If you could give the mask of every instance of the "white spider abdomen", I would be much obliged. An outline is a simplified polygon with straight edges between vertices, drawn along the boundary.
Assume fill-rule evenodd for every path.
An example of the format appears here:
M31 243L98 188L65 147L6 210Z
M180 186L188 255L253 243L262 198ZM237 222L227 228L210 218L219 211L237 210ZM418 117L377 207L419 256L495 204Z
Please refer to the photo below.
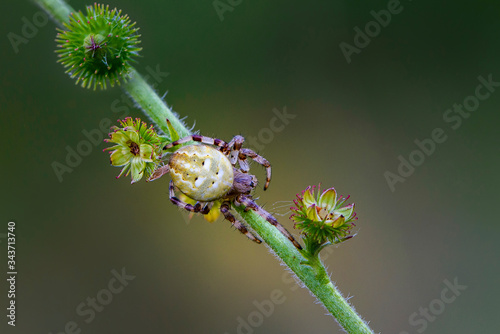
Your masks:
M233 172L233 168L228 158L222 153L213 147L205 145L189 145L178 149L171 157L169 163L171 177L176 187L183 193L194 200L206 202L215 200L224 196L232 188L234 177Z

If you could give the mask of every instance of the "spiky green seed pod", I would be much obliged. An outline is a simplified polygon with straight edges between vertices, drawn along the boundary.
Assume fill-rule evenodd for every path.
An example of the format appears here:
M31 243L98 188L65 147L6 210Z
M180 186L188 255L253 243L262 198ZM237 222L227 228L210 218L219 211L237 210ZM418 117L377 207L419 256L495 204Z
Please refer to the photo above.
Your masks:
M141 48L137 46L140 42L138 30L127 15L122 15L120 10L114 9L110 10L108 5L94 4L94 6L87 6L87 16L80 12L70 14L69 23L64 23L66 30L59 29L56 39L59 49L55 51L59 54L59 62L63 64L72 78L76 78L76 84L81 83L82 87L106 89L108 81L111 86L120 83L120 79L126 81L133 57L137 56Z

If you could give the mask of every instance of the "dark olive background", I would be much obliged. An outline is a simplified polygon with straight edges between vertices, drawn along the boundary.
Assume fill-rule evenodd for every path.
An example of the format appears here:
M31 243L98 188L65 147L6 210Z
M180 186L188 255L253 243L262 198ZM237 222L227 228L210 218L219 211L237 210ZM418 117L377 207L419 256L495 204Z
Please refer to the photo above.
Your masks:
M348 65L338 45L342 42L353 44L354 29L374 20L369 12L387 8L387 1L243 1L220 20L211 1L111 1L138 22L142 36L142 52L136 68L146 75L148 66L170 73L157 87L160 95L167 91L166 101L202 133L228 140L234 135L256 136L272 122L274 107L297 116L260 151L273 164L273 180L268 191L257 190L255 194L270 210L277 201L289 201L307 185L333 186L356 202L358 236L329 253L325 261L335 282L377 333L415 333L425 327L409 324L409 317L421 308L438 305L447 279L468 287L426 326L425 333L494 333L497 329L499 260L498 187L500 89L493 93L455 131L442 119L445 111L474 93L480 75L500 82L499 58L500 4L494 1L403 1L403 9ZM110 106L124 93L118 88L95 92L75 86L55 59L55 23L48 22L15 54L7 33L21 34L23 16L30 20L39 9L29 1L3 3L0 96L2 146L0 232L6 234L8 220L16 221L17 249L17 327L6 326L7 286L3 278L0 283L1 333L60 333L68 322L75 321L83 333L237 333L238 319L256 316L255 302L267 300L276 288L286 298L252 333L341 333L341 329L305 289L297 289L265 246L251 243L221 219L211 224L196 216L191 221L168 201L167 180L129 185L129 178L115 179L120 169L110 167L102 142L59 182L51 165L55 161L65 163L67 145L74 149L86 138L81 131L97 129L102 119L115 119L119 116ZM417 148L413 140L429 138L435 128L442 128L448 138L392 193L384 177L384 171L397 171L399 154L406 158ZM89 323L75 311L78 305L107 287L113 269L122 270L136 277ZM0 267L6 272L6 238L0 233ZM255 163L252 169L261 180L265 172ZM279 220L292 231L292 224L284 214ZM71 6L82 10L85 2L74 0ZM130 116L143 117L139 110L130 108Z

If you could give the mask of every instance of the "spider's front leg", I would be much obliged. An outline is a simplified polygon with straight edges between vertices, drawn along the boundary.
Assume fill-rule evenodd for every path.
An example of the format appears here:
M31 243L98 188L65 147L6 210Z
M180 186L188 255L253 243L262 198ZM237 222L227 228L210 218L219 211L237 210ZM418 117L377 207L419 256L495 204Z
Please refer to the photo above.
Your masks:
M235 167L236 163L238 160L239 153L245 138L239 135L237 135L228 143L227 148L230 152L229 157L231 164ZM248 168L248 166L245 161L244 163ZM240 168L245 169L241 167L241 165L240 164ZM247 168L245 172L249 170Z
M301 250L302 248L301 246L295 239L273 216L258 205L252 200L250 196L241 194L241 195L237 196L236 201L253 210L258 214L265 219L272 225L276 227L284 236L290 240L297 249Z
M242 148L244 141L244 137L237 135L227 144L228 148L231 152L229 158L232 165L235 166L236 162L238 161L241 171L245 173L249 172L249 163L245 160L249 157L258 163L266 168L266 182L264 186L264 191L268 188L271 178L271 166L268 160L258 154L252 150L247 148Z
M242 148L239 154L240 167L241 165L242 167L242 161L244 161L247 167L247 171L249 170L248 165L245 160L246 160L246 157L249 157L258 163L266 168L266 182L264 186L265 191L268 187L270 183L271 177L271 166L268 160L254 152L253 150L245 148ZM242 169L243 171L243 166Z
M230 212L230 202L226 201L224 201L221 205L220 210L221 212L228 221L243 234L245 235L251 240L255 242L260 244L262 241L250 232L247 229L242 223L237 220L236 219Z
M173 142L164 146L163 150L166 150L178 145L188 142L192 141L199 142L209 145L213 145L221 147L227 147L227 143L224 141L220 139L214 138L198 135L190 135Z
M168 173L169 173L170 169L168 164L162 166L157 168L150 177L146 180L147 182L156 180L157 179Z
M175 194L175 187L172 180L170 181L169 190L169 197L172 203L181 208L188 211L198 213L204 214L208 214L210 210L210 207L207 203L206 205L202 207L202 205L198 202L194 205L186 203L177 198Z

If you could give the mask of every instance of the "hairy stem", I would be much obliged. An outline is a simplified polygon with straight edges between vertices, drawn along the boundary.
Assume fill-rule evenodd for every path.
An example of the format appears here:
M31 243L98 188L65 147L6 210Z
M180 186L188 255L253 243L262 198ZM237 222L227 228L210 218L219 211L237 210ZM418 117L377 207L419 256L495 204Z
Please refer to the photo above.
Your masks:
M331 281L323 265L318 257L307 258L286 238L275 228L253 210L246 211L241 207L235 207L245 221L255 230L274 252L297 276L324 305L348 333L374 333L342 296ZM123 85L123 89L165 134L169 134L166 119L170 120L180 137L189 135L190 131L172 110L168 108L162 99L158 96L154 90L139 73L132 69L130 73L130 80ZM70 13L75 11L62 0L33 0L48 13L58 25L62 27L62 22L68 22Z
M181 138L192 134L178 117L164 102L156 93L153 89L133 67L130 73L130 78L123 86L123 88L128 95L140 106L143 111L165 134L169 134L166 120L169 119L169 120Z
M34 2L52 17L53 20L61 27L63 27L63 22L69 22L69 15L75 10L63 0L35 0Z
M374 333L369 327L343 297L331 281L321 260L317 257L308 258L304 257L302 253L294 247L292 243L275 228L253 210L246 211L241 207L234 206L234 207L251 228L258 233L263 240L274 252L296 275L323 304L339 323L348 333L357 334Z

